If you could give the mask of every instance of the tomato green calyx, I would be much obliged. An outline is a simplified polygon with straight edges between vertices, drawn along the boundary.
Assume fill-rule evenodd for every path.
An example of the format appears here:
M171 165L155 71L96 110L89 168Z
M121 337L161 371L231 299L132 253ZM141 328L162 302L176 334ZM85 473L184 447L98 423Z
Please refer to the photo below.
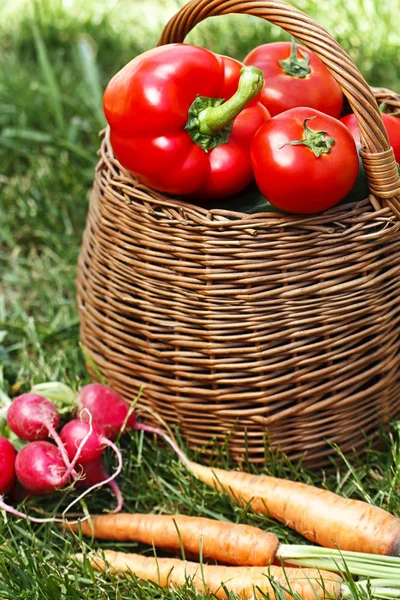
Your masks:
M303 139L291 141L284 144L281 148L287 145L304 145L312 151L316 157L319 157L330 152L335 143L335 139L328 136L326 131L318 130L311 130L306 123L316 117L310 117L305 119L303 123L304 133Z
M305 54L300 50L299 51L302 57L301 60L297 54L297 47L295 41L293 37L292 42L291 52L288 59L278 61L284 72L288 75L298 78L305 78L311 73L311 69L309 65L310 59L309 55Z
M185 128L194 142L207 152L218 146L228 142L234 120L250 101L260 93L263 87L264 79L262 71L252 66L246 66L241 69L238 90L227 102L220 98L210 98L197 96L189 109L187 122Z

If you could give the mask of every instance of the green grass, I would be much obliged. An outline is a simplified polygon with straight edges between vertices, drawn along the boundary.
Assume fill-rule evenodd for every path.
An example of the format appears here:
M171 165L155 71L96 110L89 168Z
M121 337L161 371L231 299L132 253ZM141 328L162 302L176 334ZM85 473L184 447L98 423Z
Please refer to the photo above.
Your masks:
M184 600L197 597L189 587L179 595L172 591L160 591L153 583L140 587L134 579L120 580L105 574L95 575L87 564L83 568L74 562L73 554L78 551L86 552L94 548L116 548L128 552L143 552L151 556L154 549L135 543L91 542L61 531L57 526L27 524L4 515L0 527L0 599L52 599L56 589L65 598L97 599L104 598L180 598ZM235 506L227 496L216 493L190 476L171 452L158 446L150 439L140 434L134 434L123 441L124 471L120 481L125 498L125 509L129 511L173 513L177 512L257 525L276 533L283 543L304 543L298 535L264 516L250 513L246 509ZM371 501L400 515L400 505L396 479L400 463L400 447L398 435L394 433L394 438L384 440L386 445L381 452L370 451L366 463L360 463L353 456L351 469L344 468L340 459L341 470L324 477L315 475L287 462L283 457L267 460L265 472L273 475L296 478L306 482L313 482L346 495L364 499L367 495ZM35 506L51 514L61 510L71 498L71 494L58 493L46 499L46 504L41 500L31 501L24 507L34 515ZM93 513L109 510L114 501L108 491L104 490L87 499L87 508Z
M28 3L6 0L0 7L0 191L1 212L0 239L0 387L10 395L29 388L34 383L58 379L76 388L89 380L79 346L79 330L75 297L76 263L87 210L98 145L98 131L104 124L100 98L109 77L135 55L155 45L166 21L180 4L171 0L141 2L126 0L111 3L99 0L39 1ZM88 566L76 566L71 555L84 547L86 543L51 526L33 526L0 514L0 599L32 599L169 598L187 600L198 596L189 587L181 592L161 591L154 584L140 588L133 579L118 580L105 574L95 576ZM260 525L275 531L283 542L301 542L298 536L265 517L252 514L193 480L167 449L158 447L154 441L136 434L123 442L124 470L120 480L128 510L195 514ZM400 90L397 31L391 27L400 11L399 0L383 4L377 0L333 0L326 11L326 3L300 0L296 5L313 16L342 42L370 83ZM319 484L346 495L366 499L399 515L400 443L396 426L384 440L381 451L369 451L365 462L356 456L342 457L336 452L336 467L327 474L313 474L266 451L265 472ZM188 40L240 58L258 43L286 37L279 30L253 17L235 16L210 20L196 28ZM71 494L27 502L27 511L39 507L50 513L69 501ZM91 512L107 510L113 500L108 491L102 491L86 501ZM121 549L151 553L151 549L123 543Z

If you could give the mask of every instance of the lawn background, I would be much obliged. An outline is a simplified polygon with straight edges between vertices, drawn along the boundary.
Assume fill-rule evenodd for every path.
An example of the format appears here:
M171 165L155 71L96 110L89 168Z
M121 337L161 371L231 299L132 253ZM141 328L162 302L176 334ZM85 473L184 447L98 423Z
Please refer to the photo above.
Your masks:
M99 143L98 132L105 124L101 106L103 89L111 76L137 54L156 45L163 26L182 3L172 0L111 0L44 0L38 1L1 0L0 13L0 388L11 396L28 389L32 383L59 379L77 388L88 380L79 344L79 331L75 293L76 265ZM80 543L48 526L29 528L26 524L0 516L0 598L143 598L194 598L189 589L181 595L169 591L160 596L156 585L140 590L134 582L119 582L102 575L93 586L93 574L72 565L67 553L78 548ZM135 436L124 442L125 469L121 480L128 510L183 512L269 525L269 520L234 507L230 501L193 482L171 453L141 436ZM400 0L383 3L378 0L338 0L326 1L299 0L294 4L330 31L354 59L368 83L400 91L399 37L394 24L400 13ZM366 499L400 514L398 495L400 456L398 430L394 424L379 451L370 451L365 462L354 456L344 458L334 452L337 469L328 474L311 474L266 451L265 473L291 476L330 487L342 493ZM197 27L186 40L241 59L255 45L289 36L262 20L241 15L211 19ZM91 511L106 509L113 500L105 490L87 501ZM283 541L300 540L280 526L271 524ZM48 510L66 502L66 496L60 495L44 503Z

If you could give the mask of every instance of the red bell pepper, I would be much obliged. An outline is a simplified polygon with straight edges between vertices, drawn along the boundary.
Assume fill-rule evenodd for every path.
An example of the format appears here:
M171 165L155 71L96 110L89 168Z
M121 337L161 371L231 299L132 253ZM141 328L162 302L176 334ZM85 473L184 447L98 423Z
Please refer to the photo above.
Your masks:
M144 184L159 191L176 195L188 195L200 199L222 198L238 192L249 184L253 178L250 156L250 144L255 133L270 116L266 108L256 101L264 83L262 72L254 67L245 67L239 61L215 54L203 48L184 44L170 44L143 53L129 63L110 80L104 95L104 111L110 127L110 138L115 155L121 164Z

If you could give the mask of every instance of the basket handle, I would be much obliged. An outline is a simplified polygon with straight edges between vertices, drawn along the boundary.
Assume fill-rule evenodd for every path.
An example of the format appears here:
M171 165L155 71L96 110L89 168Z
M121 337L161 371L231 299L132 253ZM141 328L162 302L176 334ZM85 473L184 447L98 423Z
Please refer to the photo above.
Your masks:
M340 86L350 105L357 119L362 145L360 152L371 193L370 198L374 208L381 208L376 198L382 199L400 220L400 179L393 150L390 146L379 108L371 89L352 60L338 43L326 30L303 13L282 0L193 0L181 8L170 20L165 27L157 45L162 45L175 42L182 42L191 29L208 17L223 15L233 13L253 15L267 20L273 24L277 25L292 35L316 54L327 67Z

